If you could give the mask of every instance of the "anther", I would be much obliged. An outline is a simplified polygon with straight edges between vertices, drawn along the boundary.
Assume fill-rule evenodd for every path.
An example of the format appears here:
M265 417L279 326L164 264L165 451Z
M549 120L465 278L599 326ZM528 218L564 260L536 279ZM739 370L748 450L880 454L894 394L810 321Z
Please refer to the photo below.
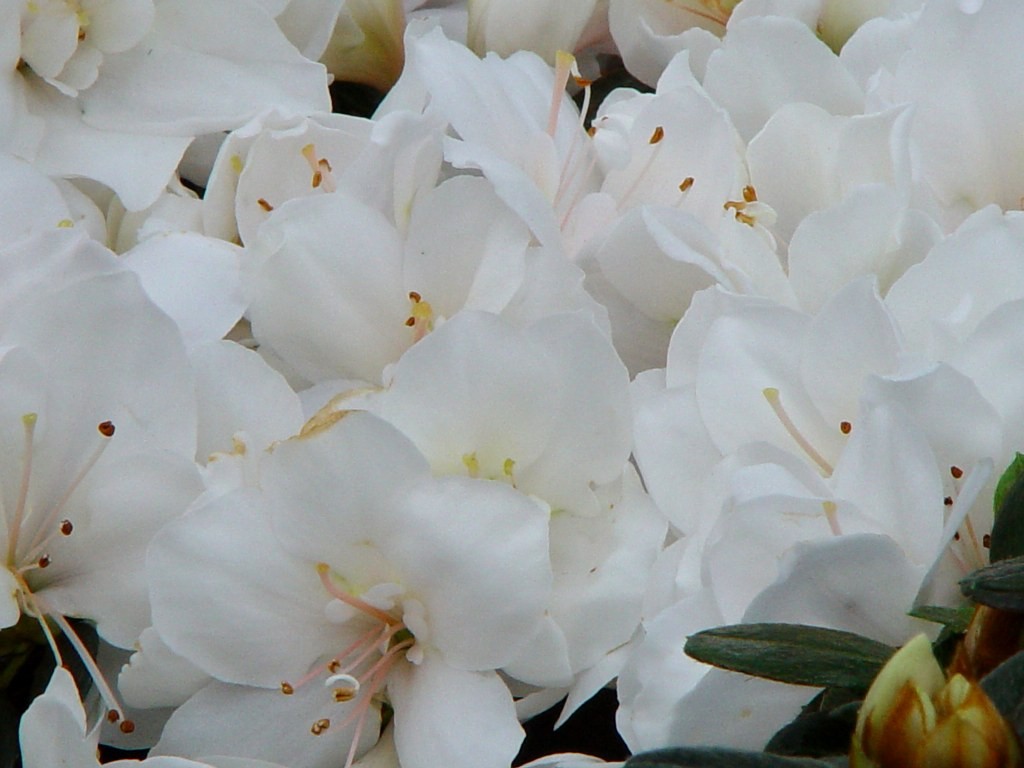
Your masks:
M745 202L749 203L757 201L757 194L755 189L752 185L748 185L743 188L742 195Z
M958 531L954 533L954 538L953 536L954 541L960 541L961 537L959 531Z
M59 529L61 534L65 536L70 536L74 529L72 522L66 519L61 521Z
M330 726L330 720L326 718L318 720L311 726L311 734L318 736L325 732Z
M982 542L982 546L987 549L991 549L991 535L987 533L983 535Z
M270 204L267 200L263 198L258 198L257 203L264 211L269 212L274 211L274 206Z
M692 176L688 176L679 184L679 188L680 192L686 192L692 187L694 183L694 179Z
M312 188L319 188L322 182L322 173L318 170L312 174L311 184Z
M408 327L414 327L416 324L416 318L412 316L406 319L405 324Z
M111 723L116 723L121 718L120 714L117 710L111 709L107 711L106 716L107 721Z
M325 687L337 686L332 690L334 701L341 703L350 701L358 695L361 686L359 680L348 674L343 673L332 675L325 680Z
M294 694L294 688L289 682L283 681L280 686L281 693L285 695L290 695Z
M37 562L38 567L42 569L48 567L51 563L51 559L49 555L45 555L41 556Z
M336 659L332 659L327 665L327 669L331 674L337 673L341 666L340 662Z
M649 144L656 144L660 142L664 137L665 133L663 127L659 125L654 130L651 135L649 139Z
M852 428L852 424L848 421L842 421L840 424L840 430L842 434L850 434Z
M415 303L419 303L422 299L422 295L415 291L410 291L408 294L408 298Z
M952 506L954 502L953 498L949 496L946 496L943 502L945 506Z
M960 479L963 475L963 470L957 466L954 465L950 467L950 473L954 479Z
M135 729L135 725L133 721L129 719L125 719L119 724L119 729L122 733L127 734L133 733Z
M98 430L102 436L109 438L115 434L116 428L110 420L99 423L97 427Z

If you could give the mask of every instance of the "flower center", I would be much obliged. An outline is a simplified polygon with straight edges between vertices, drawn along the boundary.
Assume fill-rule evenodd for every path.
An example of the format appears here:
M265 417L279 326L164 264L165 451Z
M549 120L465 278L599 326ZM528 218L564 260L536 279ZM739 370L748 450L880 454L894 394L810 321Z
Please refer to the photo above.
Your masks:
M49 604L44 596L34 591L30 583L39 572L51 566L53 560L48 550L55 540L70 537L76 529L71 520L64 517L68 503L83 481L102 456L115 432L115 424L106 420L97 426L99 440L57 501L48 509L35 509L30 500L37 414L28 412L22 418L24 441L21 475L15 508L9 512L0 497L0 511L7 536L6 565L17 585L16 597L21 613L36 619L45 636L58 665L64 664L50 624L51 620L57 626L80 657L104 703L110 722L121 721L119 728L125 733L133 732L135 726L132 721L124 718L124 710L88 649L63 615Z
M355 702L352 709L338 724L332 724L331 718L320 718L311 725L310 732L314 735L322 735L331 727L344 728L355 722L355 732L344 766L350 768L355 758L366 718L374 702L381 701L388 674L397 662L411 651L415 655L416 638L401 618L353 594L340 586L332 576L330 566L321 562L316 565L317 574L326 592L333 598L356 610L360 619L369 621L370 626L351 643L326 662L316 666L295 683L281 682L281 692L290 696L299 688L320 677L324 677L323 684L331 690L333 700L338 703Z

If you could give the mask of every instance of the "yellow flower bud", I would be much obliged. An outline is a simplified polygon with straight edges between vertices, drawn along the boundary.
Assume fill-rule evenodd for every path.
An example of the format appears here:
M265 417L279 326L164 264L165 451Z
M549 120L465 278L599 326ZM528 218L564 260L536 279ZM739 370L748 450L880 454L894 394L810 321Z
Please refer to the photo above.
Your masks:
M1017 737L979 685L958 674L947 680L933 655L927 636L920 635L909 642L887 662L868 691L858 717L851 753L851 766L858 768L1017 768L1023 765Z

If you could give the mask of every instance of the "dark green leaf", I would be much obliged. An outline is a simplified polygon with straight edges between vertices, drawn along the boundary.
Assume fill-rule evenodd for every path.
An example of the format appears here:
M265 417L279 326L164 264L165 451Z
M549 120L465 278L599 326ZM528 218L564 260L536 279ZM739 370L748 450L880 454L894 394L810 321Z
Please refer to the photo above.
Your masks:
M809 712L803 713L795 720L777 732L767 744L764 751L779 755L813 757L823 757L837 755L844 755L848 753L860 706L860 701L853 701L830 711Z
M1024 739L1024 650L1016 654L996 668L982 679L981 686L1000 712L1011 724L1020 738Z
M1000 478L994 495L994 523L991 537L990 562L995 563L999 561L1024 555L1024 455L1017 453L1013 461Z
M687 654L700 661L734 671L793 684L826 687L838 687L858 691L866 691L882 666L896 649L887 645L849 632L808 626L787 624L740 624L703 631L688 638L684 649Z
M944 625L949 631L958 634L965 631L973 615L974 606L966 605L956 608L929 605L916 607L908 613L909 616L931 622Z
M840 763L804 758L785 757L763 753L719 748L695 748L667 748L635 755L626 761L624 768L824 768L836 765L846 765L847 761Z
M1024 612L1024 557L1017 557L999 562L975 571L960 581L960 587L963 594L979 603L1003 610L1019 612Z

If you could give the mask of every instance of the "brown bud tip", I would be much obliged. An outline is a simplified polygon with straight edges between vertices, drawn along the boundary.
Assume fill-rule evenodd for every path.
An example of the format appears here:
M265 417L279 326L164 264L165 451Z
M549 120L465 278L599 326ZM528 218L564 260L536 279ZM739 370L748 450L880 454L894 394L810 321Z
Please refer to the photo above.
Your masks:
M101 435L108 438L113 436L116 430L115 425L110 420L99 423L97 428Z

